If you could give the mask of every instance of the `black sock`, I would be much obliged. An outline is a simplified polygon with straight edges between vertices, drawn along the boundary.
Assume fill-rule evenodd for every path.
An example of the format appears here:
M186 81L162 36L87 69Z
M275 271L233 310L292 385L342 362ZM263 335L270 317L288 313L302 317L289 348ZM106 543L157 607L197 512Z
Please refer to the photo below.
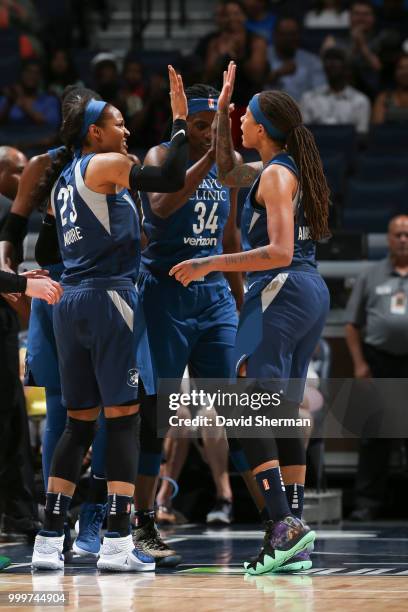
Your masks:
M291 514L289 507L279 466L277 467L268 469L257 474L255 477L259 487L264 497L270 519L274 521L278 521Z
M140 528L144 526L148 523L153 519L153 521L155 517L155 513L153 509L149 509L151 510L136 510L134 514L136 520L135 525L136 528Z
M302 518L304 498L304 485L298 484L293 484L289 485L285 485L288 502L291 511L293 515L300 519Z
M116 532L122 537L129 535L130 531L130 513L132 497L118 494L108 494L108 507L107 524L108 532Z
M90 482L90 486L88 498L88 502L94 504L106 504L107 500L107 485L105 477L99 477L94 474L91 474Z
M44 524L44 531L51 531L56 532L60 537L64 532L64 523L66 520L66 515L71 502L72 497L59 493L47 493L46 496L45 515Z

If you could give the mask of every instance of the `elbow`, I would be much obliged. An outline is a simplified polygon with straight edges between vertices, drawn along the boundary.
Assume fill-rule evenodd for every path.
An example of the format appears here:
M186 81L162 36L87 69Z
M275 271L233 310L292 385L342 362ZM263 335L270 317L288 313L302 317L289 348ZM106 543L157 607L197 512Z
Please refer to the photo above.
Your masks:
M167 215L163 206L164 205L157 204L155 205L151 205L151 210L155 216L161 219L163 219L167 218L168 215Z
M281 255L281 265L285 267L287 267L291 265L293 258L293 250L283 249L282 248Z
M185 175L182 176L184 177L175 177L169 184L168 189L168 193L175 193L183 189L185 181Z

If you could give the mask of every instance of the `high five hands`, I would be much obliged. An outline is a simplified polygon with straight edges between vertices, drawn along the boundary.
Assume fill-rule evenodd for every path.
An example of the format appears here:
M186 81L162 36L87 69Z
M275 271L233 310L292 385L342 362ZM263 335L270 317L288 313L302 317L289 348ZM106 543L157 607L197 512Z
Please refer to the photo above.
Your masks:
M173 66L169 65L168 67L170 87L170 98L173 117L173 121L177 119L186 119L188 112L187 99L184 90L182 76L176 72Z

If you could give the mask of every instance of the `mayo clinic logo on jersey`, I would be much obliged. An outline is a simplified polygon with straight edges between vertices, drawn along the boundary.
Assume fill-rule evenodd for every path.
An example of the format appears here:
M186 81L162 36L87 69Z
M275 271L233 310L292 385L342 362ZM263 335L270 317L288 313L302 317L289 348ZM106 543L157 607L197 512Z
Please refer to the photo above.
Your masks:
M194 194L189 198L194 204L193 224L192 225L193 235L183 237L183 241L185 245L201 247L217 247L218 241L220 203L227 202L228 198L228 189L225 188L216 177L208 176L201 181Z
M133 368L128 371L127 382L128 386L135 387L137 387L138 383L139 375L137 369Z

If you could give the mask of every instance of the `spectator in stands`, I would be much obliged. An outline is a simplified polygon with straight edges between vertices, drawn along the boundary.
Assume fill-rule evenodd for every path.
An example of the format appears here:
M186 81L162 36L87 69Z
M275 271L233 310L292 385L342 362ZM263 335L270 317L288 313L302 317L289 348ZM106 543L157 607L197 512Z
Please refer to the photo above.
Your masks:
M219 1L215 6L214 10L213 19L216 29L210 32L200 39L194 51L194 55L200 58L203 64L207 55L208 48L212 41L217 38L224 27L225 9L224 11L225 6L223 1Z
M125 117L126 123L130 131L132 131L132 123L133 119L137 120L143 108L146 95L146 85L143 72L143 68L141 62L130 55L125 58L122 75L123 79L123 84L118 96L122 99L122 104L125 108Z
M168 119L171 114L168 95L169 87L168 81L163 74L155 72L151 74L146 86L145 102L140 112L135 114L131 125L129 125L131 134L128 139L128 145L130 149L139 148L143 148L146 150L163 140L164 133L168 124ZM125 113L125 109L121 112Z
M267 78L266 89L282 89L298 101L305 92L325 84L326 80L320 58L313 54L300 48L300 23L294 18L287 15L278 19L274 35L274 44L268 47L268 59L270 67L270 72Z
M404 53L399 58L395 67L395 88L391 90L382 92L376 98L373 109L372 122L376 124L404 123L408 126L408 54Z
M357 132L365 134L368 130L370 115L370 102L367 96L358 91L349 85L349 70L345 52L341 49L333 47L324 52L323 59L323 65L328 83L304 94L301 100L301 108L304 122L312 124L354 124Z
M62 48L54 50L50 57L47 69L47 83L48 91L56 96L61 97L62 93L66 86L70 85L83 86L83 84L79 79L71 56L67 50Z
M17 310L19 304L8 297L8 302L0 296L0 466L0 514L3 514L3 530L7 532L17 532L33 536L39 527L37 510L34 491L34 475L32 462L24 395L19 376L19 352L18 333L20 328ZM0 147L0 227L11 206L11 200L16 196L19 178L27 160L21 152L10 147Z
M38 126L56 131L60 123L60 105L58 99L54 96L41 92L41 85L43 77L40 63L36 60L27 60L22 68L20 82L14 86L7 88L4 95L0 97L0 124L6 124L14 129Z
M119 98L120 80L117 59L113 53L101 52L96 55L92 60L91 64L93 72L93 89L100 95L102 99L120 109L124 114L123 104L121 105Z
M379 53L381 42L376 33L376 17L374 8L370 0L353 0L350 9L350 32L344 35L328 36L324 42L322 49L324 50L331 46L341 46L346 50L351 65L353 85L359 90L365 93L372 99L379 89L382 65Z
M406 38L408 33L408 2L405 0L386 0L375 3L381 6L378 10L378 20L382 29L390 29L401 32L403 38Z
M307 13L304 20L304 27L311 29L318 28L325 29L348 28L350 24L350 15L348 10L344 9L342 0L317 0L315 3L315 8Z
M42 53L42 46L39 38L39 34L41 23L37 13L36 8L31 0L2 0L0 3L0 31L14 31L18 38L19 51L21 59L27 59L33 57L39 57Z
M408 215L400 215L391 220L388 229L389 256L364 272L355 283L346 311L346 340L353 362L355 379L378 378L408 378ZM356 483L355 509L351 516L355 520L369 520L375 518L379 513L386 497L386 486L392 439L362 439Z
M223 3L223 12L220 21L220 31L208 42L204 63L204 81L221 90L223 79L223 73L227 68L230 61L234 60L237 66L237 72L233 97L235 109L231 116L232 122L232 133L235 146L239 146L241 141L240 116L245 113L247 104L252 96L261 89L267 73L267 45L264 38L246 30L246 15L242 4L237 0L228 0Z
M243 0L243 4L247 15L246 29L250 32L252 32L266 39L268 45L273 43L273 34L275 23L277 18L275 13L270 10L269 1L267 0Z

